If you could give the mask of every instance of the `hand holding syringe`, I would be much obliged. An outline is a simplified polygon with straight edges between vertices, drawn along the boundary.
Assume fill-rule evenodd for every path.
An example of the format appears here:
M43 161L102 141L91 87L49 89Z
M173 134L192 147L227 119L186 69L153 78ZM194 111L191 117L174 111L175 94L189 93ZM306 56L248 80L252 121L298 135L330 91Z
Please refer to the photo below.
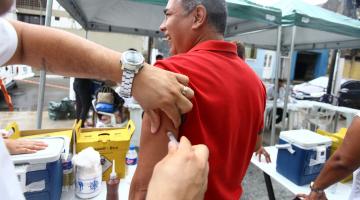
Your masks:
M174 197L179 197L179 199L204 199L204 194L207 188L209 166L208 162L209 152L208 148L203 144L193 146L187 138L182 136L179 143L172 132L167 132L170 141L168 147L168 154L159 162L155 166L151 180L148 187L147 199L170 199Z

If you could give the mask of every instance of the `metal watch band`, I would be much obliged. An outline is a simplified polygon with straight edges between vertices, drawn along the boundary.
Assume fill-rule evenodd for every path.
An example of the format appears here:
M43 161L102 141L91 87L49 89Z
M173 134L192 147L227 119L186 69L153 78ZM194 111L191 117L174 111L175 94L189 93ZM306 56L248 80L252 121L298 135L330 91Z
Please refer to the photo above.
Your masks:
M131 96L132 86L133 80L135 76L135 72L131 70L125 69L123 69L122 82L121 81L120 92L120 96L126 98L130 98Z

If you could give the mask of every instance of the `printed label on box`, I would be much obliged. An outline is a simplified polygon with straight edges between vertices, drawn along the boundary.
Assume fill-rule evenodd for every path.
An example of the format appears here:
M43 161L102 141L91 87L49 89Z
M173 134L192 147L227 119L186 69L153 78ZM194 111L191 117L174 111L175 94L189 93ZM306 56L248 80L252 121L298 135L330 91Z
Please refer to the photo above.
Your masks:
M101 161L102 169L102 173L103 173L112 166L112 162L105 157L101 155Z

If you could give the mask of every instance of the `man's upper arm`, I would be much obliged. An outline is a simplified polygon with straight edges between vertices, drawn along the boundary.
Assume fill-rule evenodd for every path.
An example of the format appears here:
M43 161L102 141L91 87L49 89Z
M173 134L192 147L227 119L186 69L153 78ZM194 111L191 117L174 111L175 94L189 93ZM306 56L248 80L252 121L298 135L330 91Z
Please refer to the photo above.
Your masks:
M169 128L167 127L173 127L171 120L163 113L161 115L161 126L158 132L154 134L151 133L150 128L150 122L149 117L145 112L142 125L140 144L139 153L139 159L137 169L132 181L130 192L130 199L141 199L145 198L148 184L150 180L154 167L162 158L166 156L168 148L167 149L169 140L166 133ZM173 130L175 128L170 128Z

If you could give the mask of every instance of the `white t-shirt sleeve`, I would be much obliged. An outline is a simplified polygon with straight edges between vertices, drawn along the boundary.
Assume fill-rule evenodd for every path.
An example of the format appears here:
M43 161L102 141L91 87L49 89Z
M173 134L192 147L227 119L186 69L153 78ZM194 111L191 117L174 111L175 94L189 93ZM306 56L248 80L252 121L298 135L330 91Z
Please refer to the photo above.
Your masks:
M18 200L24 200L25 199L23 195L23 193L21 189L20 183L15 172L14 166L3 140L2 136L0 136L0 193L1 199Z
M359 112L356 116L360 117L360 113Z
M0 17L0 66L3 66L6 62L10 60L10 59L14 54L16 50L18 42L17 34L14 27L6 20L5 19Z

